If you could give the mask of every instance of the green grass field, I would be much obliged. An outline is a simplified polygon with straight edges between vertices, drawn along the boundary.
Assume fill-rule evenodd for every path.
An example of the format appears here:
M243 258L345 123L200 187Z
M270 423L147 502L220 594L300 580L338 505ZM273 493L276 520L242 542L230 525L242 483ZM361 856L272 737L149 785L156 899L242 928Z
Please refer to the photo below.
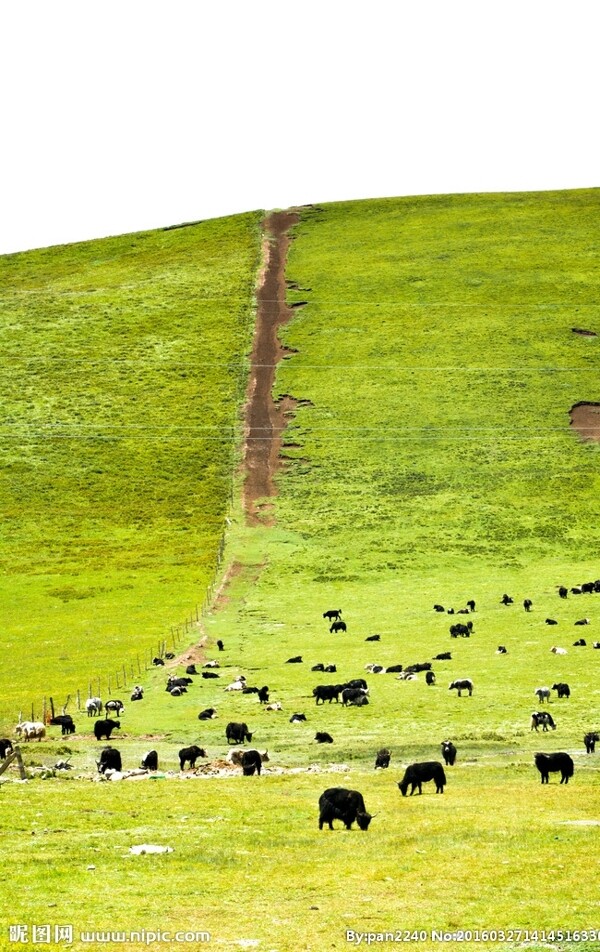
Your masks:
M121 750L126 768L155 746L163 773L176 772L178 748L191 743L204 745L211 761L227 753L224 729L229 720L245 720L270 761L262 776L91 783L99 744L92 738L90 723L77 717L77 735L63 740L52 727L50 740L26 748L26 761L47 764L70 756L77 778L2 785L2 838L10 852L7 923L74 924L75 931L101 929L204 929L212 933L211 945L284 951L352 948L345 931L598 929L598 755L585 755L583 733L600 728L597 650L600 595L571 596L562 602L556 590L598 578L598 446L583 443L569 427L569 407L582 400L598 401L597 340L572 334L572 326L599 332L597 192L448 196L327 205L303 210L288 264L289 302L307 301L283 333L285 344L297 351L278 368L276 391L310 403L300 405L286 435L287 464L278 477L277 526L248 529L240 505L240 474L219 483L214 499L225 499L233 485L223 569L235 568L217 604L202 619L208 656L220 658L221 678L196 682L181 699L164 693L164 672L147 671L144 703L129 705L113 742ZM438 684L369 675L370 705L345 709L339 704L315 706L312 689L317 684L362 676L367 663L427 662L440 651L452 651L452 661L434 663ZM244 287L231 353L242 362L247 351L257 245L256 217L228 220L232 286ZM328 785L360 789L374 817L369 833L317 830L317 798ZM459 747L455 768L448 768L445 796L434 796L428 784L422 797L401 798L396 783L414 760L439 759L439 744L447 736ZM551 696L556 732L535 734L529 716L539 707L533 689L559 681L570 683L572 695L567 701ZM533 765L536 750L569 750L575 762L575 778L543 786ZM254 696L225 695L222 688L238 673L282 702L283 712L264 712ZM450 639L449 624L466 618L434 613L432 604L461 609L471 597L477 604L471 639ZM65 652L65 642L41 615L37 629L51 645L43 661L45 678L55 671L52 651ZM480 948L573 948L575 944L541 937L524 945L516 935ZM143 842L173 845L174 853L159 857L130 857L129 846ZM218 419L237 420L245 383L238 381ZM61 556L78 564L68 521L56 529ZM104 604L119 616L121 569L109 578ZM89 602L53 598L80 628ZM322 613L340 607L349 630L331 635ZM139 574L140 597L152 618L156 615L149 573ZM450 680L468 676L476 684L472 698L448 691ZM16 600L21 586L38 584L38 573L25 565L22 578L8 579ZM373 771L375 752L386 745L393 752L389 771ZM31 530L42 507L36 491L23 524ZM162 602L162 629L178 621L170 602ZM395 944L426 949L457 944L430 940ZM336 675L310 672L316 662L336 662ZM329 730L335 744L320 746L313 741L316 730ZM190 534L185 568L195 572L195 540ZM198 722L201 708L215 706L219 718ZM307 713L307 724L289 725L295 710ZM154 487L157 467L144 470L148 485ZM119 551L128 558L130 537L126 532ZM231 443L222 473L231 475ZM581 950L598 948L597 941L575 943ZM563 645L568 654L555 657L550 646ZM530 614L521 607L524 597L534 600ZM572 647L583 632L587 647Z

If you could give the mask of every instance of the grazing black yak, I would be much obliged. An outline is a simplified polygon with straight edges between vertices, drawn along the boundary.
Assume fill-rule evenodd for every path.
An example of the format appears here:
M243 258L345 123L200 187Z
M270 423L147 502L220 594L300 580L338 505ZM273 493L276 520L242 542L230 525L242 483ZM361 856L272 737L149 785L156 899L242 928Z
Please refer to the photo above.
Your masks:
M366 810L363 797L360 792L338 787L326 789L319 799L319 829L322 830L324 823L328 825L330 830L333 830L333 819L340 819L344 824L346 829L350 830L353 822L357 822L361 830L367 830L372 817Z
M566 752L556 752L551 754L539 753L535 753L535 764L541 775L541 784L549 783L549 773L560 771L561 775L561 783L568 783L569 778L573 776L574 772L574 766L572 758Z
M403 796L406 796L407 790L410 783L411 789L410 795L412 796L415 790L418 789L418 794L422 794L422 783L434 780L436 785L436 793L443 793L446 782L446 777L441 763L437 762L425 762L421 763L416 763L408 766L402 781L398 783L399 788Z

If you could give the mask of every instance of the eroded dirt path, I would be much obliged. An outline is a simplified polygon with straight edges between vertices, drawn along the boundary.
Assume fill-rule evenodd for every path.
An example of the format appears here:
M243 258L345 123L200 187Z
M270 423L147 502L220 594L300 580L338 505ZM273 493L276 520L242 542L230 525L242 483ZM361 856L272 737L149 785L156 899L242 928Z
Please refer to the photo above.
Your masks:
M277 363L289 352L279 341L278 330L293 316L293 309L286 305L286 288L285 269L290 242L289 229L300 220L298 212L288 210L270 213L264 221L265 240L263 245L265 258L262 277L257 294L258 307L246 407L246 432L245 436L243 505L248 525L274 525L274 516L272 500L276 493L274 477L280 465L280 450L286 415L294 405L292 398L285 398L278 402L274 401L272 394Z

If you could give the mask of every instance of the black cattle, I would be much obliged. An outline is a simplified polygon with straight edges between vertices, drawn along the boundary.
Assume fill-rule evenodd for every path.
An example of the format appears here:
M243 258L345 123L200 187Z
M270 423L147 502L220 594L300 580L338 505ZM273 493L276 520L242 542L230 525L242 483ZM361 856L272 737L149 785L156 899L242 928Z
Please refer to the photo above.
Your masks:
M532 600L530 599L525 599L523 603L523 606L526 612L530 611L532 607Z
M98 741L104 738L108 741L110 739L112 731L116 729L120 729L120 721L116 721L111 719L97 720L94 725L94 732L95 736Z
M215 718L218 714L214 708L206 709L199 713L198 719L203 720L207 720Z
M501 600L501 604L507 605L513 603L513 599L509 596L506 594L504 594Z
M342 685L319 685L313 689L313 695L316 699L316 704L323 703L327 700L330 704L332 700L339 701L339 695L345 686Z
M568 590L565 586L560 586L558 591L559 595L562 599L566 599L568 596Z
M198 673L195 664L189 664L186 668L186 674L189 675L195 675Z
M583 639L578 639L577 641L573 643L573 646L586 646L586 642L585 639L581 638Z
M406 666L405 672L410 673L417 673L431 670L432 665L429 661L424 663L419 663Z
M447 610L447 614L454 615L455 612L454 608L451 608Z
M559 682L561 683L556 683L552 686L552 690L556 690L557 692L558 698L566 697L570 697L570 688L567 683Z
M201 675L203 679L213 679L221 677L219 676L221 675L216 672L212 671L203 671L202 670Z
M551 618L546 618L545 620L545 624L550 625L557 625L558 623L559 622Z
M342 614L342 610L329 610L323 613L323 618L329 621L339 620Z
M556 728L555 722L550 714L545 712L533 712L531 716L531 730L535 730L537 732L540 725L542 726L544 732L547 732L550 726L554 731Z
M584 735L584 742L586 749L586 753L594 753L595 747L596 742L600 741L600 735L596 732L589 732Z
M446 782L446 778L442 764L438 762L425 762L421 763L416 763L408 766L402 781L397 784L403 796L406 796L407 791L409 784L411 787L411 797L416 789L420 795L422 792L422 783L434 780L436 787L436 793L443 793Z
M474 600L470 600L466 603L471 612L475 612L475 608L476 604Z
M306 719L306 715L302 713L294 713L290 719L290 723L295 723L304 722L308 719Z
M216 643L219 651L223 651L224 649L224 645L223 641L219 639Z
M329 629L330 633L336 633L340 631L346 632L347 628L345 621L336 621L332 623Z
M388 768L391 756L389 749L384 748L379 750L376 756L375 769L380 768Z
M435 611L439 613L444 613L445 609L442 605L438 604L434 604L433 609Z
M337 672L337 668L335 664L329 664L324 667L324 672L329 673L335 673Z
M324 671L324 664L322 663L318 663L311 667L311 671Z
M158 768L158 755L156 750L151 750L144 755L141 761L141 767L150 771L156 771Z
M425 678L427 685L434 685L436 680L436 677L434 672L430 670L428 670L425 675Z
M446 765L453 766L455 762L456 758L457 750L455 746L452 742L447 740L441 743L441 750L444 761Z
M325 732L317 732L314 739L319 743L333 743L333 739L329 733Z
M593 641L592 647L595 649L600 649L600 642L596 642L598 641L594 642Z
M370 642L376 642L380 641L380 635L376 634L377 635L368 636L365 640L365 641Z
M296 656L291 658L287 659L286 663L302 663L302 656Z
M174 688L168 689L171 696L176 697L182 696L185 693L187 693L187 687L172 687Z
M443 652L435 656L433 660L451 660L451 652Z
M460 637L470 637L473 627L473 622L467 622L466 624L458 623L451 625L449 630L451 637L455 638Z
M392 665L386 668L386 673L398 673L402 672L403 668L403 664L395 664L397 665Z
M169 692L174 688L181 687L187 689L187 686L194 683L191 677L170 677L168 680L165 691Z
M464 608L459 610L455 613L460 614L469 614L470 612L468 608Z
M144 691L143 687L139 686L135 686L132 692L131 697L131 702L135 701L142 700Z
M266 704L269 700L269 687L265 685L258 690L258 697L261 704Z
M253 686L244 686L242 690L242 694L257 694L259 693L259 689L257 687Z
M468 690L469 696L471 696L473 692L473 683L470 679L454 680L449 686L449 690L454 689L458 689L458 696L460 697L463 690Z
M362 688L366 690L368 686L366 680L362 678L357 678L349 681L344 684L341 688Z
M185 768L185 763L189 761L191 769L195 769L196 761L199 757L206 757L207 755L205 750L200 748L196 745L189 746L191 747L184 748L179 751L180 770L183 771Z
M496 651L497 654L507 654L507 648L504 646L498 646L497 650Z
M103 774L108 770L122 771L122 761L120 752L116 749L111 747L105 747L101 752L100 761L97 763L98 771Z
M255 774L260 775L261 772L262 762L261 756L258 750L251 749L243 752L242 757L242 767L244 776L250 776Z
M319 830L323 829L324 824L328 825L329 829L333 831L333 820L341 820L344 824L346 829L350 830L355 821L361 830L367 830L369 826L372 816L367 812L362 794L356 791L338 787L326 789L319 799Z
M549 783L549 773L560 771L561 775L561 783L567 784L570 778L574 773L574 764L572 759L566 752L557 752L549 754L541 753L535 753L535 764L541 775L541 784Z
M6 759L9 753L12 753L13 749L13 745L10 739L0 739L0 760Z
M579 587L572 587L570 590L572 594L578 595L582 594L581 588Z
M123 712L124 714L124 705L121 699L115 699L106 701L104 707L106 714L113 713L119 718Z
M582 593L590 594L594 592L594 588L595 584L594 582L586 582L581 585L581 589Z
M232 742L238 744L245 743L245 739L251 742L253 733L248 732L247 724L243 722L229 722L226 727L226 736L228 744Z
M64 715L58 715L50 720L51 725L61 726L61 734L64 735L75 733L76 728L71 715L66 714Z
M156 666L164 666L164 660L158 657L154 657L152 663Z
M175 658L175 654L172 652L166 652L164 656L167 660L171 660Z
M368 703L368 699L366 699L366 689L362 688L345 688L342 692L342 702L343 706L352 705L362 706L365 702Z

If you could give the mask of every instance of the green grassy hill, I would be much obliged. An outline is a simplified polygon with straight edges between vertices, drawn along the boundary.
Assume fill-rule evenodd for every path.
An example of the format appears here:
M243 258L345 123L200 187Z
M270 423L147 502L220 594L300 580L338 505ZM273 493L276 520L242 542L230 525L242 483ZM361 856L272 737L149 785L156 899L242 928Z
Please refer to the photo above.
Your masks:
M42 695L53 695L63 704L66 694L100 681L106 693L107 676L123 670L134 679L162 640L172 641L172 629L201 606L214 571L231 489L253 319L253 294L260 253L259 215L252 214L182 227L0 257L1 451L1 646L8 663L0 673L0 717L13 719L20 706L27 716L34 701L40 717Z

